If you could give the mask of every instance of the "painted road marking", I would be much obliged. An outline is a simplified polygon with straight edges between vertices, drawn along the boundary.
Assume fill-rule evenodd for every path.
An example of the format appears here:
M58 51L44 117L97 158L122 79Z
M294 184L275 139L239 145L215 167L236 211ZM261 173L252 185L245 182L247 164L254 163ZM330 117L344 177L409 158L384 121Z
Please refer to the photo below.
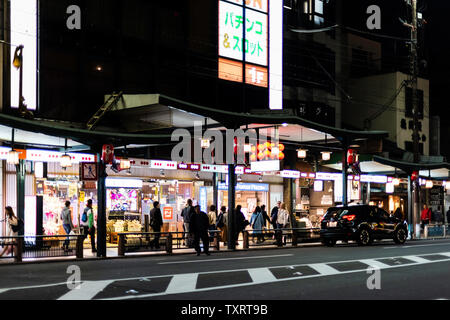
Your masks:
M198 274L199 273L190 273L192 274L187 274L175 275L172 279L165 293L168 294L173 294L186 292L195 291L197 282Z
M350 274L352 273L365 272L367 268L343 271L337 270L329 266L338 263L352 263L357 262L371 266L377 266L384 270L398 268L444 262L450 262L450 252L443 252L441 253L434 253L426 255L422 254L419 256L390 257L380 258L345 261L336 261L312 264L274 266L270 268L261 268L230 270L213 271L198 273L152 276L145 276L148 280L165 277L172 277L169 284L164 292L156 292L141 294L111 297L105 297L104 300L121 300L145 298L175 294L193 293L197 292L244 287L254 285L284 281L289 281L336 275ZM248 272L253 282L246 281L241 283L218 285L211 287L205 287L197 288L199 276L229 273L231 278L235 272ZM86 282L88 286L78 290L74 290L62 296L60 299L92 299L97 294L101 292L108 294L104 290L108 285L120 279L112 279L114 280L90 281ZM290 277L277 278L275 274L271 272L278 268L283 268L292 272ZM295 273L299 267L307 268L311 268L315 274L306 274L302 277ZM425 256L434 256L438 254L448 257L441 260L426 260ZM16 288L2 288L3 292L18 289ZM129 278L126 280L138 280L143 278L143 275L135 278ZM407 262L398 264L394 263L402 261ZM382 263L385 259L388 263ZM44 285L48 287L53 285Z
M319 263L321 264L313 264L307 265L318 272L323 276L338 274L340 273L339 271L335 269L324 263Z
M363 259L365 260L360 260L361 262L366 264L371 267L382 269L389 268L390 266L374 259Z
M403 249L412 248L424 247L433 246L450 246L450 242L448 243L442 243L432 244L420 245L416 245L398 246L394 246L384 247L384 249L396 249L405 248Z
M105 281L86 281L82 282L79 289L74 289L70 291L66 294L60 297L58 300L90 300L96 296L100 292L115 280L107 280Z
M416 262L420 264L426 263L430 261L430 260L425 259L417 256L407 256L403 257L405 258L412 261Z
M284 257L293 256L293 254L283 254L285 255L281 255L261 256L249 257L229 258L208 259L203 260L199 260L199 259L195 260L181 261L167 262L163 262L157 263L161 265L174 264L197 263L209 262L224 261L239 260L256 259L273 258Z
M256 269L249 269L248 271L253 282L253 284L276 282L276 278L273 274L268 268L258 268Z

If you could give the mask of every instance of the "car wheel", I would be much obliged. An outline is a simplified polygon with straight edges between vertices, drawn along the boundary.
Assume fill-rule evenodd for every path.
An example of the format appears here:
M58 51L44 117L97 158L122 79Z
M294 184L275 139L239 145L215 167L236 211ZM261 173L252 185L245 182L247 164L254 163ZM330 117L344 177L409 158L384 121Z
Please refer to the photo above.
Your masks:
M333 247L336 243L336 240L322 240L322 242L325 246L329 247Z
M373 239L370 231L369 230L364 228L365 229L361 229L358 233L357 241L358 245L366 246L371 244L373 241Z
M404 244L406 241L407 237L407 233L405 229L403 228L398 228L394 233L394 238L393 238L395 243L398 244Z

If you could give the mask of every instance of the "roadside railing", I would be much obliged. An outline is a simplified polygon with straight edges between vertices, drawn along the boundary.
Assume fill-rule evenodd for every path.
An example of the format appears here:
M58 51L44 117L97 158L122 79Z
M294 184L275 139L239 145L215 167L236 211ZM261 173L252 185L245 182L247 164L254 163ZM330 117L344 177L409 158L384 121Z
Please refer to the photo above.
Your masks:
M433 238L444 238L450 235L449 232L450 224L429 224L424 226L424 239Z
M33 259L57 257L67 257L74 256L79 259L83 259L83 244L84 236L80 235L58 235L54 236L30 236L8 237L0 237L0 249L2 253L4 249L6 254L0 258L14 259L15 262L21 262L25 259Z
M145 252L164 252L171 254L175 250L186 249L193 248L193 238L189 236L189 233L185 232L151 232L147 233L143 232L137 232L133 233L127 232L127 233L118 233L118 256L125 256L126 253ZM209 246L217 251L220 250L220 230L215 230L213 231L209 231Z
M280 247L290 245L295 247L302 242L313 242L320 241L320 228L286 228L282 229L274 229L252 230L245 230L243 234L243 248L247 249L251 247L273 246Z

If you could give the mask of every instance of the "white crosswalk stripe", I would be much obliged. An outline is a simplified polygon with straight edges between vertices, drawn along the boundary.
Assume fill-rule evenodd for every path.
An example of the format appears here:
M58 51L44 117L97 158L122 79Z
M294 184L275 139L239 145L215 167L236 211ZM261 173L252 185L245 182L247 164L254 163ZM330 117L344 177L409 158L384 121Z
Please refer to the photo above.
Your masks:
M318 272L322 275L327 276L325 275L330 275L339 274L340 272L326 264L323 263L319 264L313 264L307 265L312 268Z
M79 289L74 289L70 291L64 295L57 300L91 300L100 292L110 284L114 282L114 280L108 280L106 281L85 281L80 285Z
M368 265L368 266L382 269L387 268L391 267L390 266L386 264L381 262L374 259L364 259L359 261L361 262Z
M267 268L260 268L256 269L249 269L248 272L250 275L254 284L261 283L276 282L276 278L271 271Z
M430 262L431 261L417 256L404 256L403 258L413 261L417 263L420 263L421 264Z
M175 275L172 279L165 293L168 294L173 294L193 291L194 290L196 289L197 280L198 278L198 274L194 273L190 274Z

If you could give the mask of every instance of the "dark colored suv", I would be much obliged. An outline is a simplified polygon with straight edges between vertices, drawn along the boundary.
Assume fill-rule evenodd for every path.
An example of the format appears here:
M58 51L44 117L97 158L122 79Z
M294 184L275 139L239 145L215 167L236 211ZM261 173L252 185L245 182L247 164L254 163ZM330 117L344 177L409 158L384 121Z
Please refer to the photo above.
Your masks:
M407 238L408 230L406 222L389 215L386 211L375 206L363 205L354 205L356 206L334 207L328 209L321 222L320 238L323 244L330 246L334 246L337 240L341 240L345 241L354 240L360 245L370 245L374 239L392 239L398 244L404 244Z

